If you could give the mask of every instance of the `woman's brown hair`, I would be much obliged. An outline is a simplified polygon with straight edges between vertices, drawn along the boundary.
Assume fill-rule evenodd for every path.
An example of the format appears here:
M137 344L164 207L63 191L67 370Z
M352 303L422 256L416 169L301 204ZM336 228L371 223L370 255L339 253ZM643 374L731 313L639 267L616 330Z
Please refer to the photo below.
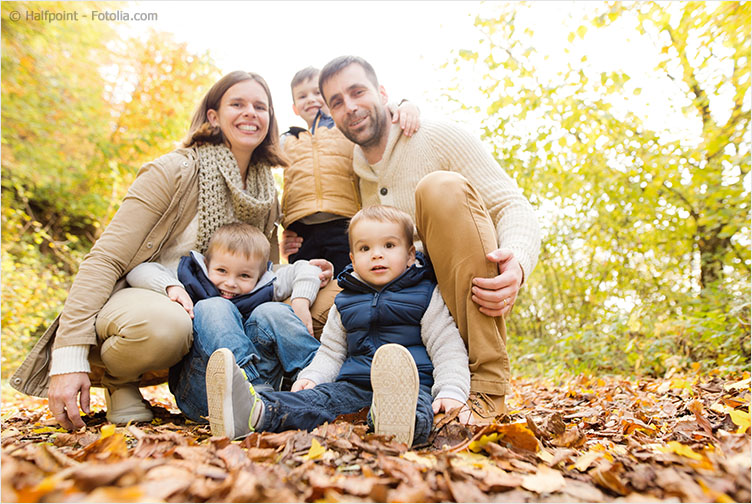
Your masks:
M251 163L261 163L273 166L281 166L285 167L289 164L281 152L279 141L278 127L274 111L271 93L267 84L261 76L252 72L234 71L224 76L212 86L203 98L194 113L189 131L183 143L184 147L189 147L206 143L213 144L228 143L220 128L212 126L208 121L207 114L209 109L218 110L222 98L228 89L240 82L251 80L258 82L264 90L268 99L269 111L269 127L265 138L254 151L251 158Z

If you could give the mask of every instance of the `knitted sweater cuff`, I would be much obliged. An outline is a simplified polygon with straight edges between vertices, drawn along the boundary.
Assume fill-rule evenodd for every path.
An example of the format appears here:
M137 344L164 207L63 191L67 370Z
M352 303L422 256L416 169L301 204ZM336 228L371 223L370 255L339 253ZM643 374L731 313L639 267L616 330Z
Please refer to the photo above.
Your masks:
M444 398L453 399L463 403L467 402L468 396L466 392L461 389L461 388L449 385L445 385L436 395L435 399L440 399Z
M521 247L508 246L507 248L513 252L515 257L518 261L523 271L523 276L522 285L526 282L536 265L538 259L532 257L525 248Z
M79 372L85 372L87 373L91 371L90 365L88 359L89 345L74 345L57 348L52 353L52 361L49 374L51 376Z
M320 280L316 278L312 280L304 279L306 280L298 279L294 284L291 296L291 299L300 298L305 298L309 300L312 305L318 295L320 284Z

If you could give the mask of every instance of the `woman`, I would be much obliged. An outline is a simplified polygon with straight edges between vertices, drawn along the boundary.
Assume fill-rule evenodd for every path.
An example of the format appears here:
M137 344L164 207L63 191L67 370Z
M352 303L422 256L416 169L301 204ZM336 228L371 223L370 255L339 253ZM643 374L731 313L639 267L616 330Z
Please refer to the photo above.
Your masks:
M287 165L279 150L278 129L268 86L259 75L238 70L223 77L209 90L194 115L184 146L143 166L112 221L81 264L63 310L10 381L21 392L48 397L50 411L65 429L84 427L78 406L89 414L90 363L105 370L100 382L106 389L107 417L110 422L149 421L154 416L138 391L147 376L177 364L190 349L192 341L192 320L181 305L158 293L127 287L123 277L136 265L150 260L175 268L181 256L194 249L204 252L212 232L223 224L238 220L258 226L270 241L273 258L278 251L275 232L280 208L270 167ZM325 317L328 307L312 306L313 319ZM331 264L323 261L316 263L324 269L324 283L331 277Z

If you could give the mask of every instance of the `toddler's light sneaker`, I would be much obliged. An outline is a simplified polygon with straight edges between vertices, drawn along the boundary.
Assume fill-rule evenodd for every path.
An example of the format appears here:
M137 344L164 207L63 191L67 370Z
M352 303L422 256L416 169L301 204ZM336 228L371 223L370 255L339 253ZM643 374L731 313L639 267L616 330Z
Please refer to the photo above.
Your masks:
M373 391L372 403L370 412L376 434L393 435L395 440L411 446L413 440L415 423L415 417L419 388L419 376L413 357L405 347L397 344L385 344L377 349L372 362L371 371L371 383Z

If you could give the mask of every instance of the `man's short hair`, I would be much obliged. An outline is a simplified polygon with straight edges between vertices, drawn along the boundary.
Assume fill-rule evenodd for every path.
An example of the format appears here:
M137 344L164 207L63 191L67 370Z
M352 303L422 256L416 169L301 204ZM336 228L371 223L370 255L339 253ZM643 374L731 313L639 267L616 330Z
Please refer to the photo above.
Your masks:
M326 102L327 99L323 92L323 85L335 75L351 64L357 64L363 68L367 77L377 90L379 87L378 80L375 72L371 64L361 57L349 55L350 56L341 56L332 60L323 67L319 74L319 89Z
M220 251L235 255L239 254L250 260L255 259L260 261L259 277L266 271L270 253L270 244L268 239L257 227L241 222L235 222L221 226L215 231L208 244L205 260L207 268L213 255Z
M350 232L359 221L364 220L373 220L398 224L401 228L403 232L407 248L412 247L415 228L413 220L407 213L392 206L382 205L371 205L363 208L352 217L348 226L348 238L351 251L353 247L352 237Z
M320 70L314 67L310 66L299 71L294 75L290 85L291 86L291 90L298 85L316 77L319 74Z

